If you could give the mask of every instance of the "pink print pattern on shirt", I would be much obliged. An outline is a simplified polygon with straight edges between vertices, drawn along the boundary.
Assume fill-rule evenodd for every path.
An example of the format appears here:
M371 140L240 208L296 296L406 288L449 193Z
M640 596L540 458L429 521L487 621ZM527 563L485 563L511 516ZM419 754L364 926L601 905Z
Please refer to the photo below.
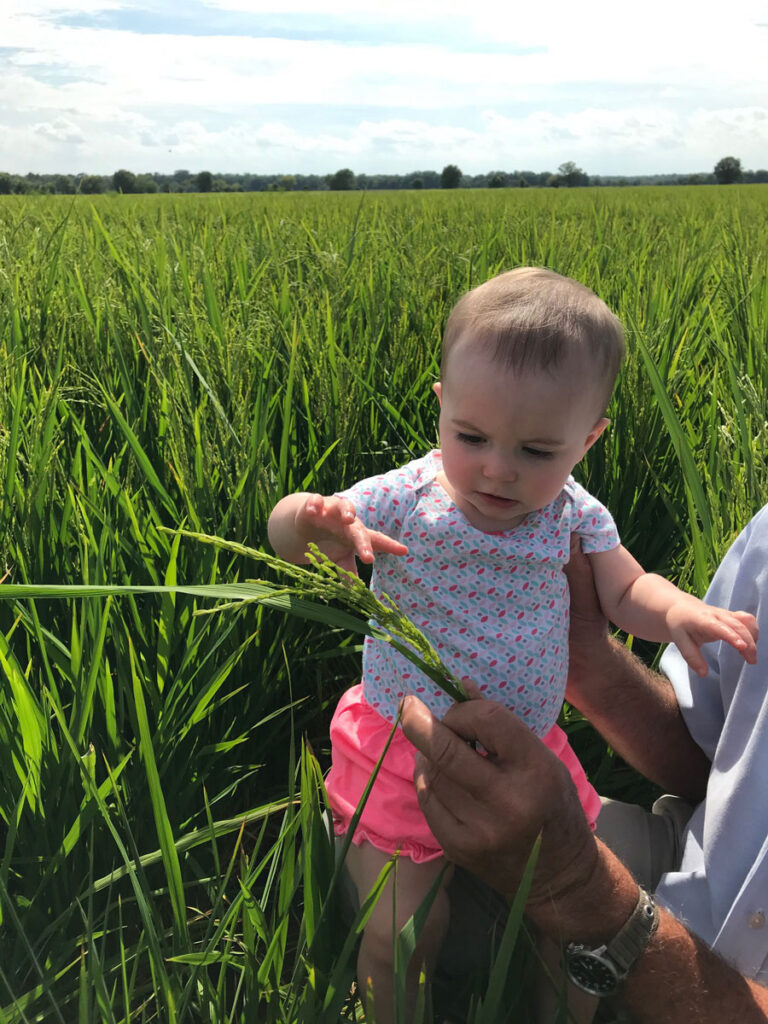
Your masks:
M377 596L386 592L429 638L445 663L461 678L474 680L485 694L509 705L538 736L544 736L555 722L564 696L568 654L568 589L563 567L569 558L571 532L578 532L585 552L610 550L620 543L614 522L605 508L570 477L560 495L549 506L529 515L513 531L486 534L470 525L435 478L442 466L438 450L397 470L362 481L341 494L353 501L363 523L401 540L410 549L407 557L377 556L371 586ZM366 638L363 659L363 682L366 701L390 722L396 717L399 702L407 692L416 692L440 718L452 700L389 645Z

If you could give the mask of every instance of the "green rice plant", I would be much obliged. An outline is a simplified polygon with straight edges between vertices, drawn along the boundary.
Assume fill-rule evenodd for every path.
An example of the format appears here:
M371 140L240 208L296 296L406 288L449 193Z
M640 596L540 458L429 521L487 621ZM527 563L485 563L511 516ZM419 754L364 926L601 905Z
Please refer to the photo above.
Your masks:
M317 796L324 791L315 760L302 757L300 802L289 792L286 827L289 833L297 820L303 842L301 860L281 861L278 901L279 927L272 932L256 980L268 986L274 1020L335 1021L352 976L350 962L356 941L391 872L397 872L396 858L387 866L357 916L340 951L333 939L332 899L341 871L325 821L327 806ZM390 601L380 602L356 576L339 568L314 549L310 551L312 570L216 538L180 531L176 534L262 560L291 580L291 587L262 581L235 585L130 587L5 585L0 594L6 601L44 597L111 597L140 593L187 593L219 599L218 612L254 602L266 603L296 615L351 627L389 642L457 699L467 699L462 686L444 667L428 641ZM169 1020L181 1019L179 1006L185 990L179 993L177 977L167 971L160 949L171 947L165 957L181 966L231 966L229 955L211 947L197 952L187 918L187 901L178 849L157 769L142 688L129 647L142 758L146 772L167 890L173 913L173 938L159 933L143 874L151 859L134 848L132 857L121 841L94 778L93 757L76 763L121 853L144 926L153 990ZM502 985L520 923L532 866L507 928L486 1001L478 1002L477 1021L494 1020ZM395 941L396 1004L404 1014L404 976L437 888L437 882ZM291 986L286 989L284 1004L281 983L288 949L289 911L300 877L304 886L304 908ZM81 960L78 1001L93 1010L92 994L104 996L108 988L101 968L90 980ZM329 601L341 602L354 612L373 617L370 623L325 606ZM250 943L254 943L256 923L264 920L253 908L245 908L245 920L251 921ZM349 829L347 848L375 776L374 772ZM54 704L66 740L75 756L78 748ZM297 969L306 974L309 960L308 984L297 984ZM277 845L285 853L285 832L281 832ZM246 901L253 886L252 881L242 889ZM121 946L120 964L124 974L126 953ZM26 997L33 1003L39 993L36 989ZM294 819L293 806L301 808ZM63 996L66 1004L75 994Z
M625 543L645 566L699 593L730 542L763 503L767 488L766 187L510 190L405 193L118 197L3 197L0 201L0 542L2 584L158 588L157 596L83 590L83 597L38 596L0 602L0 1000L11 1019L246 1019L249 1002L265 1020L319 1012L331 989L301 936L306 870L316 933L331 861L321 838L319 774L328 764L327 722L339 693L356 679L368 610L313 603L313 619L286 612L302 607L290 580L264 561L264 599L210 615L212 594L192 587L244 586L250 551L263 551L269 511L288 488L330 492L418 456L437 443L437 408L430 386L439 375L439 338L450 308L463 291L502 269L533 262L573 276L599 292L627 326L628 354L609 412L612 425L576 472L614 514ZM562 719L593 780L604 793L649 800L654 792L623 765L571 708ZM363 1013L339 959L327 1012L353 1018ZM178 529L239 542L244 550L187 541ZM348 940L332 926L334 952Z

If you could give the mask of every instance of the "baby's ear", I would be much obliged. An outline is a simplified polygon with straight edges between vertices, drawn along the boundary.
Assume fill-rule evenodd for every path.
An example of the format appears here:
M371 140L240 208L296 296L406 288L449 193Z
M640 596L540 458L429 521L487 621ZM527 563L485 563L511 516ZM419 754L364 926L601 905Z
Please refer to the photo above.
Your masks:
M442 385L440 381L433 383L432 389L438 398L440 405L442 404Z
M587 436L585 443L584 454L586 453L599 438L608 426L611 421L607 418L603 417L597 421L592 429Z

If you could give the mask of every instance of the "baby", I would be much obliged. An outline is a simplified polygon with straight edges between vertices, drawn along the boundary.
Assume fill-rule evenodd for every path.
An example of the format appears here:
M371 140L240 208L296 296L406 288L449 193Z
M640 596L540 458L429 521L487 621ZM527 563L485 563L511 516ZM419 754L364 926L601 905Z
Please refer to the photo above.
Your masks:
M559 757L570 771L591 825L599 812L599 799L556 722L563 699L568 666L568 587L563 570L575 532L590 560L604 614L625 632L656 642L674 641L692 668L703 676L707 668L698 648L705 642L726 641L751 663L756 660L757 625L752 615L709 607L657 575L647 574L621 544L611 514L571 478L571 471L609 424L604 416L624 352L622 325L596 295L579 283L544 269L520 268L494 278L463 296L449 317L444 336L440 381L433 386L440 405L440 449L389 473L367 479L334 496L300 493L281 499L269 519L269 538L279 556L295 562L305 562L307 543L312 540L335 562L354 571L356 558L374 565L371 587L377 594L388 593L425 633L456 676L476 682L485 695L508 704ZM388 859L398 850L395 927L399 929L416 910L446 862L420 811L412 783L414 751L398 728L370 795L346 861L362 902ZM362 683L344 693L331 724L332 767L326 782L337 834L343 834L391 731L403 695L414 691L441 717L451 699L385 642L365 639ZM358 957L358 980L370 984L378 1024L392 1020L393 902L384 893L366 926ZM445 871L411 964L406 993L412 1007L422 964L429 976L447 926L449 869Z

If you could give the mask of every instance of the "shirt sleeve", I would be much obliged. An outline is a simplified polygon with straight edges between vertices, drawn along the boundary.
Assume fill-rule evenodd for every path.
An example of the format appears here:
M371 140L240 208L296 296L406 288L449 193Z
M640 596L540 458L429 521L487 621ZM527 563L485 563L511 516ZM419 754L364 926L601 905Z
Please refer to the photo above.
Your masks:
M395 538L399 536L405 514L415 501L420 478L420 459L397 469L365 479L342 491L337 492L338 496L349 499L354 505L358 517L368 529L380 530Z
M757 666L749 666L731 646L722 641L706 644L700 649L709 670L704 679L691 671L674 644L668 645L659 665L672 684L686 724L693 738L712 760L723 730L727 713L729 717L729 735L751 736L756 722L764 719L768 709L762 706L765 699L765 668L762 656ZM765 506L751 521L733 543L717 571L704 599L707 604L752 613L757 619L762 638L768 634L768 506Z
M580 538L583 551L587 554L608 551L620 546L620 539L616 525L609 511L594 497L570 477L564 488L571 505L571 532L577 533Z

